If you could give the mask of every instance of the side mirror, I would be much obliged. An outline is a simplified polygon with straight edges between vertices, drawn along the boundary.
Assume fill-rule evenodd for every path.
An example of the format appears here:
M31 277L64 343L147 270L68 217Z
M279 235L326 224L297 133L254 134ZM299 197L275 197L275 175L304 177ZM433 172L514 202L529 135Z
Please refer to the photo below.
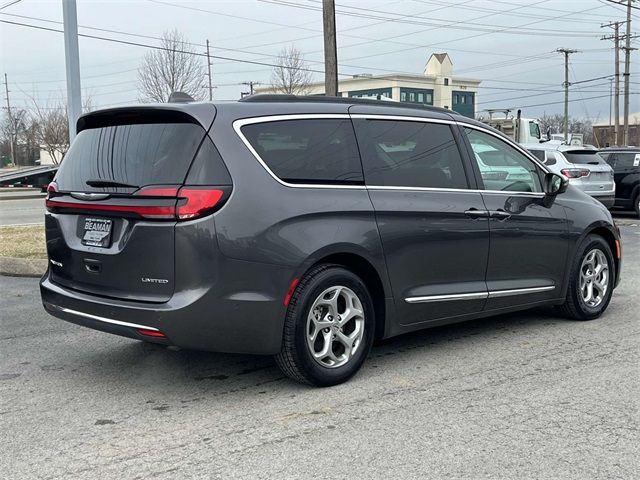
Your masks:
M557 174L551 173L546 173L544 181L544 190L546 195L551 196L555 196L564 192L565 192L568 186L569 182L567 178L563 176Z

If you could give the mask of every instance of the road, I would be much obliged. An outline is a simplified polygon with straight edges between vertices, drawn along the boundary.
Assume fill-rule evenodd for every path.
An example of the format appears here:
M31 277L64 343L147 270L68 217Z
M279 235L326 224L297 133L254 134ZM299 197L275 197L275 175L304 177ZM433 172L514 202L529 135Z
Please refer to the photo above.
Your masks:
M3 195L5 198L0 199L0 226L24 224L43 224L45 208L44 203L44 196L41 198L17 199L11 199L5 191Z
M640 478L640 337L638 281L640 277L640 226L623 226L624 277L605 316L593 322L568 321L554 316L553 310L539 310L485 319L404 336L375 346L362 371L347 384L327 389L312 389L284 378L270 358L173 350L96 332L49 317L40 306L36 279L0 277L0 462L5 479L98 478L102 479L243 478L358 478L553 479Z

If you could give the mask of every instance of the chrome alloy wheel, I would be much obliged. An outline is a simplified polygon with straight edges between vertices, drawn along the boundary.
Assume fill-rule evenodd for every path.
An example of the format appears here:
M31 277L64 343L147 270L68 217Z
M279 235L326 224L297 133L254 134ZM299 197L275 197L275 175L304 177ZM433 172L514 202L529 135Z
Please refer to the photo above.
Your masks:
M587 253L583 260L580 270L579 288L582 299L587 306L593 308L601 304L604 300L608 289L609 281L609 268L608 261L604 253L599 248L594 248Z
M335 368L345 365L355 354L362 343L365 325L363 305L357 295L350 289L344 286L333 286L323 291L313 303L307 318L306 333L307 344L310 352L316 362L325 367Z

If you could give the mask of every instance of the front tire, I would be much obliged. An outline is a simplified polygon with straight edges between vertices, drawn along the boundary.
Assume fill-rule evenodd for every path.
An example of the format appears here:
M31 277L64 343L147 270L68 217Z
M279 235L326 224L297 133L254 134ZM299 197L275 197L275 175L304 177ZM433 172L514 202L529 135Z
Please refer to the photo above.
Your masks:
M282 350L275 358L277 364L286 375L300 382L322 387L331 386L345 382L359 370L370 350L373 341L375 326L374 309L371 296L364 282L352 272L342 267L328 264L315 267L302 278L290 300L285 320Z
M560 313L569 318L579 320L591 320L599 317L606 309L611 299L615 280L615 264L611 250L608 244L602 237L595 235L589 235L584 239L577 252L572 265L565 302L558 307Z
M636 215L639 219L640 217L640 194L639 192L636 196L634 203L634 204Z

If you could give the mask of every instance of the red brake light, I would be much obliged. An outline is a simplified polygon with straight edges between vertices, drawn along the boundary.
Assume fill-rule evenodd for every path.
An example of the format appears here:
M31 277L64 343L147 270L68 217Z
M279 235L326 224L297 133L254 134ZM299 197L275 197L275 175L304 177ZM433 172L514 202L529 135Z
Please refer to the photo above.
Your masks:
M171 187L173 186L166 187L151 186L142 188L135 193L135 196L163 197L177 197L178 187Z
M200 216L213 209L224 195L224 191L219 189L211 189L207 187L183 187L177 192L180 199L176 208L176 215L178 219L188 219Z

